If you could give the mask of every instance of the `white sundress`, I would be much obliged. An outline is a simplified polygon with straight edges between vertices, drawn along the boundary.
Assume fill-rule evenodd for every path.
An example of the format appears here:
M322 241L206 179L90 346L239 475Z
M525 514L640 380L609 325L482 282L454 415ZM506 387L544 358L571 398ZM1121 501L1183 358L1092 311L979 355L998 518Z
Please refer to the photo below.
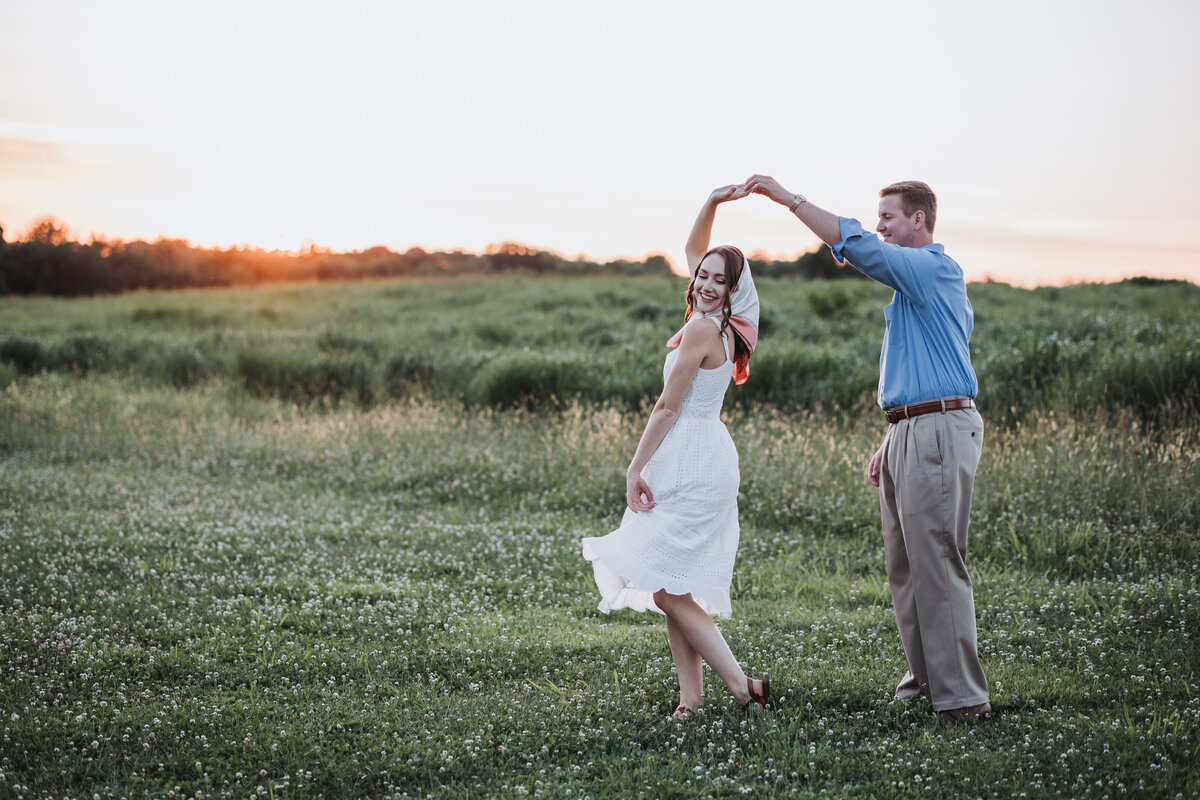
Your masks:
M727 357L724 364L711 370L699 368L682 403L679 416L642 473L652 493L656 507L640 514L626 508L619 528L606 536L582 539L582 555L592 563L601 598L598 608L604 612L625 608L662 613L653 600L653 594L660 589L679 595L690 593L699 606L712 616L731 617L730 586L739 538L737 496L739 485L738 455L735 446L719 415L734 366L729 354L728 331L724 335ZM665 357L664 384L678 355L674 349ZM720 318L708 317L720 326Z

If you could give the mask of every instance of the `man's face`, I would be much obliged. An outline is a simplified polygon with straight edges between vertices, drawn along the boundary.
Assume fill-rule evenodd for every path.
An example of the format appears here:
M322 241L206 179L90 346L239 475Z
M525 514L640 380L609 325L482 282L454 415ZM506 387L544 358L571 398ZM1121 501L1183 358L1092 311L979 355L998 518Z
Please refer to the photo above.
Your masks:
M904 215L901 196L897 193L884 196L880 199L878 209L879 221L876 230L884 241L901 246L908 247L914 246L915 239L924 224L923 214L915 213L912 218Z

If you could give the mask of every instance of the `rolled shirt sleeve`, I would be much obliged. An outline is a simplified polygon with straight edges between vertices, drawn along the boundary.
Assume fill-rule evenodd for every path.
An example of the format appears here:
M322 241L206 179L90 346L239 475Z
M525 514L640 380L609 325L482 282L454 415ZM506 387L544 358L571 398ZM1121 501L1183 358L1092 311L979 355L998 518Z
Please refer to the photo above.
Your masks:
M832 253L839 264L849 263L864 274L919 303L923 296L920 277L912 261L920 259L923 249L902 247L884 242L878 235L866 232L857 219L839 218L841 240L831 246Z
M970 360L969 340L973 329L973 310L967 295L962 270L939 243L919 248L902 247L882 241L876 234L866 232L856 219L839 218L841 240L830 246L836 260L895 290L891 304L885 308L886 327L880 361L878 401L883 409L952 396L977 397L978 382Z

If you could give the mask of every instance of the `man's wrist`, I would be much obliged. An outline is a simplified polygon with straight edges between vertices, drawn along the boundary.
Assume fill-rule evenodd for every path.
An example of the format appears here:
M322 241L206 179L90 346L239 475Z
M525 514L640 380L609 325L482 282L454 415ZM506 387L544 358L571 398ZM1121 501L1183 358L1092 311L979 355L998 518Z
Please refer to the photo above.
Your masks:
M794 194L792 199L788 207L789 211L794 214L802 203L807 202L807 198L800 194Z

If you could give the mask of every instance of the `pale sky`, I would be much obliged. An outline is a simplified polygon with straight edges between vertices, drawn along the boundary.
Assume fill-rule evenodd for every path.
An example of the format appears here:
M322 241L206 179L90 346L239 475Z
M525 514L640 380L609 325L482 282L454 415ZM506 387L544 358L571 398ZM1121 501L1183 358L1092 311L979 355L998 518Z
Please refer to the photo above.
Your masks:
M897 179L925 179L940 196L937 236L973 280L987 276L1020 284L1110 280L1134 273L1200 280L1200 241L1190 202L1200 179L1200 1L1066 2L718 2L344 2L224 0L196 3L72 0L4 1L0 8L0 222L13 240L41 215L55 216L81 238L185 238L198 244L297 249L309 242L343 251L379 245L479 251L505 240L597 259L664 253L677 265L694 215L710 189L763 172L827 209L874 225L878 188ZM817 242L783 207L753 196L720 209L714 241L791 257Z

